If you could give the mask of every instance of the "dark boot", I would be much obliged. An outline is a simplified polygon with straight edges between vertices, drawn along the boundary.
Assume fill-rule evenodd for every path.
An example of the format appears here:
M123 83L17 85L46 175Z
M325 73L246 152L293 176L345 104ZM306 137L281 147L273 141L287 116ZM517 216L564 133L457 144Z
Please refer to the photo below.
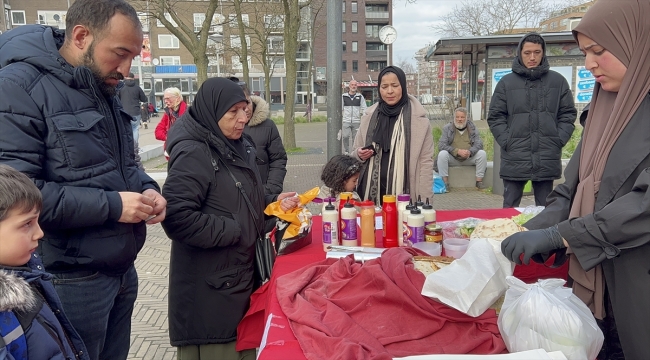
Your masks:
M476 186L479 190L483 190L487 188L483 183L483 181L476 181Z

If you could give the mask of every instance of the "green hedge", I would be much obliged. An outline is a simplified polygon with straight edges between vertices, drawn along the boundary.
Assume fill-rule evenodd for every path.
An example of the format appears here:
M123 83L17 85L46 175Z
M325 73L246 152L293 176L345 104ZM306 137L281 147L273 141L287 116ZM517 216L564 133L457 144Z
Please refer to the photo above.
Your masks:
M327 122L327 117L322 115L315 115L317 116L312 116L311 122ZM284 124L284 117L278 116L276 116L271 118L277 125ZM302 116L299 116L294 119L295 123L306 123L308 122L306 117Z

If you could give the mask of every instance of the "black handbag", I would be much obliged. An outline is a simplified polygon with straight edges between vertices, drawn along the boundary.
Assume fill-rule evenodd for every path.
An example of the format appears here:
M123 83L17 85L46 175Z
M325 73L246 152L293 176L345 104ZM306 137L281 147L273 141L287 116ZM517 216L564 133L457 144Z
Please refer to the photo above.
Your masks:
M255 266L256 288L262 285L270 279L273 266L276 256L276 251L270 237L266 236L263 236L258 227L257 222L260 215L255 212L251 203L241 183L235 177L223 160L219 159L228 172L245 201L249 211L254 220L257 235L256 244Z

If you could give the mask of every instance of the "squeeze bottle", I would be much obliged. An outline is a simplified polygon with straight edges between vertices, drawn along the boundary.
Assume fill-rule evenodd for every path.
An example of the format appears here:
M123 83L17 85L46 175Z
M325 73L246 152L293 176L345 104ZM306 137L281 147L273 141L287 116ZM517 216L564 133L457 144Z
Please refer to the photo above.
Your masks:
M408 220L408 216L410 215L410 211L416 207L410 200L409 202L405 207L404 211L402 211L402 222L399 226L400 232L400 246L405 246L405 244L404 244L408 238L409 231L407 222Z
M424 202L422 200L420 195L419 194L416 203L415 201L415 206L419 209L421 210L424 204Z
M339 245L338 228L339 219L338 218L338 212L335 207L332 203L333 198L328 198L328 204L324 208L322 215L323 237L323 246L325 251L329 251L328 246L335 246Z
M406 220L403 216L403 212L405 211L408 204L410 200L410 194L402 194L397 196L397 200L398 222L398 229L399 235L403 232L403 225ZM398 236L399 246L403 246L402 236L401 236Z
M383 222L383 248L397 247L399 245L398 238L398 228L397 224L398 218L397 214L396 199L396 195L384 195L383 198L382 214Z
M421 212L424 217L424 222L425 226L434 223L435 225L436 221L436 212L433 208L433 207L429 202L429 198L426 198L426 202L423 206L421 210Z
M408 219L408 227L409 235L408 239L410 242L412 244L425 241L424 234L424 217L421 212L418 208L413 208L410 212Z
M350 199L348 199L341 210L341 221L342 243L343 246L358 246L357 231L357 211L355 207L350 203Z
M361 246L366 247L375 247L375 212L374 203L371 201L364 201L360 203L361 207L360 215L361 219Z

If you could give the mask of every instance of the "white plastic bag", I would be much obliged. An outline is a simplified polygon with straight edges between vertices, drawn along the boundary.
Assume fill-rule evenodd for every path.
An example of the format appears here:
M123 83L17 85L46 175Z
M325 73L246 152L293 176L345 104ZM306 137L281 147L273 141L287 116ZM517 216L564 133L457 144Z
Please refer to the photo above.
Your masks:
M572 293L571 289L564 287L565 279L552 279L540 280L535 284L526 284L515 277L509 276L506 280L510 288L506 291L504 303L498 318L498 327L507 347L510 352L524 351L541 348L547 351L561 351L569 360L586 359L591 360L595 359L602 346L604 337L588 307Z

